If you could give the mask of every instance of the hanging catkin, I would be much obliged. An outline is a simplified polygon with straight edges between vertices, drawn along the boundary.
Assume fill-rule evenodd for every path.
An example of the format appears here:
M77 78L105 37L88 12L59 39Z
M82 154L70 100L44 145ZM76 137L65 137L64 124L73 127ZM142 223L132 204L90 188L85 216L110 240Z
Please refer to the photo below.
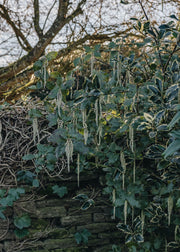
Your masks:
M134 152L134 130L131 124L129 127L129 136L130 144L130 148L133 154Z
M116 192L114 188L113 191L112 199L114 207L113 208L113 217L111 218L115 219L116 211L115 203L116 197Z
M113 64L113 77L115 80L116 72L116 61L114 61Z
M173 199L171 195L168 197L168 225L170 225L171 219L171 215L173 207Z
M35 145L36 143L36 136L38 139L38 143L39 141L39 135L38 122L37 117L34 117L33 120L33 140Z
M86 109L83 109L82 112L82 116L83 128L86 123L87 117L86 113Z
M62 99L62 93L60 88L57 94L56 103L58 109L58 113L59 117L61 116L60 107L61 109Z
M47 79L47 67L48 63L46 59L43 64L43 73L44 77L43 75L44 79L44 89L46 87Z
M92 51L91 56L91 77L93 75L94 65L94 53Z
M180 229L179 225L176 225L174 233L174 237L176 238L174 238L177 243L178 240L178 231L180 231Z
M2 138L2 123L0 119L0 146L1 146L3 141Z
M98 140L98 145L102 144L101 143L102 133L102 126L100 123L97 130Z
M180 87L179 85L178 92L178 104L180 104Z
M86 123L84 123L84 144L87 145L88 135L88 128Z
M78 152L77 159L77 184L79 188L80 185L80 155Z
M69 173L70 171L70 161L73 161L73 145L72 140L68 138L65 145L65 151L67 159L68 171Z
M123 182L122 183L122 188L124 191L125 187L125 179L126 165L124 154L124 153L122 150L120 154L120 159L121 165L123 169L122 178Z
M127 200L125 200L124 205L124 223L126 226L127 222Z
M142 209L141 212L141 221L142 225L141 223L142 229L142 236L144 232L145 216L144 211Z
M134 130L131 124L129 127L129 135L130 145L129 143L130 147L130 148L132 152L134 155L133 170L133 183L135 183L136 169L136 161L135 157L134 142Z
M96 124L98 127L99 117L99 113L98 102L99 104L98 99L96 99L95 104L95 112L96 120Z
M121 87L121 64L120 51L120 47L119 45L118 55L117 70L117 85L120 85Z

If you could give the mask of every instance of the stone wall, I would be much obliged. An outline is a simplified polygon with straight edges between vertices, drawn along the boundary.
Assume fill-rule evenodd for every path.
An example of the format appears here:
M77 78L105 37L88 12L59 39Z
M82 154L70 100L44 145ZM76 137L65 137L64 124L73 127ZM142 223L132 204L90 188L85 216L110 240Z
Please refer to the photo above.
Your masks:
M80 188L77 187L76 175L74 174L68 179L64 181L60 179L44 179L44 181L40 188L34 189L31 188L28 193L6 210L6 216L9 217L5 220L0 220L0 252L55 252L65 251L66 252L88 251L92 252L104 251L102 252L111 251L112 244L119 244L123 241L120 238L120 232L117 230L116 225L117 221L112 220L112 207L107 197L102 194L102 187L100 184L99 180L102 180L100 176L91 172L85 172L80 175ZM24 213L28 213L31 218L31 225L29 229L29 235L20 239L15 236L14 231L13 218ZM71 198L81 193L85 194L96 203L86 210L81 210L82 203ZM80 232L86 228L91 234L86 245L82 243L78 245L74 236L76 232ZM68 190L68 194L61 199L55 194L53 194L50 188L53 184L57 184L60 186L67 186Z

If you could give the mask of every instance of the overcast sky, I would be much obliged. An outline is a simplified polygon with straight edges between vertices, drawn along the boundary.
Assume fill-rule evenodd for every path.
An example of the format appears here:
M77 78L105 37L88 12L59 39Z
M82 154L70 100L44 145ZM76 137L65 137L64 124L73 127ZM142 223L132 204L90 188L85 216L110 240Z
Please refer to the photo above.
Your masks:
M109 32L107 28L111 25L115 25L119 29L125 29L125 26L121 24L129 21L130 17L142 17L142 11L139 5L134 3L127 5L119 4L120 1L114 0L103 0L105 1L97 0L89 0L89 3L85 6L84 11L84 15L80 17L80 23L84 23L87 16L90 21L88 26L86 28L86 32L95 32L95 29L100 27L100 23L99 19L101 16L101 24L107 27L102 30L102 32ZM33 22L32 17L33 17L32 0L6 0L8 7L12 11L11 15L18 23L18 15L20 23L21 21L23 32L33 47L37 42L37 37L31 26ZM16 38L12 32L11 28L4 22L0 18L0 67L4 66L12 62L25 53L20 47L18 43ZM49 28L57 13L57 9L58 5L57 0L39 0L40 4L40 10L41 14L40 23L41 27L44 27L45 32ZM173 2L163 6L163 12L162 9L162 5L157 6L153 5L151 6L151 10L147 13L151 21L153 20L157 20L159 24L164 20L167 20L169 15L174 14L179 11ZM72 32L70 28L74 27L73 28L76 33L77 38L80 25L74 25L73 23L72 27L66 26L60 33L53 41L56 44L48 46L47 51L52 50L57 50L63 47L63 43L67 40L68 35ZM99 9L101 2L103 2L101 15L100 17ZM52 7L49 18L46 20L47 13L49 12ZM0 4L3 4L4 0L0 0ZM76 6L78 1L73 1ZM148 9L145 3L144 8ZM94 9L94 3L96 3L96 7ZM161 0L155 1L156 2L162 2ZM68 11L72 12L72 9Z

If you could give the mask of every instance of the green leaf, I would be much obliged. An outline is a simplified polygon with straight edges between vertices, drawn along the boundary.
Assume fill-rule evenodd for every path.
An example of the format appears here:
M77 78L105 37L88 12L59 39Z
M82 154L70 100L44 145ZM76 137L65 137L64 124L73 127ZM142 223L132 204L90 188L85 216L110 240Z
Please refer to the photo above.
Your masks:
M87 200L88 198L88 196L84 194L79 194L74 197L73 198L74 200L78 200L82 202Z
M76 233L75 234L75 239L78 245L79 244L82 242L82 235L78 232Z
M84 48L86 52L86 53L90 53L92 50L90 47L85 45Z
M33 66L34 70L38 70L41 69L41 68L43 64L44 63L40 60L39 60L35 62Z
M60 86L55 86L48 95L49 100L50 99L54 99L57 98L57 94L60 88L58 87Z
M177 201L176 205L179 209L180 207L180 197Z
M116 227L121 231L126 234L131 234L132 232L132 231L129 225L125 225L124 223L118 223Z
M46 57L48 61L55 60L58 54L58 52L54 51L49 52L46 56Z
M23 215L19 217L15 217L14 220L14 224L17 228L23 230L21 229L26 228L30 226L31 224L31 220L29 216L27 215Z
M3 212L2 211L1 209L0 211L0 219L1 219L5 220L6 218Z
M32 186L35 187L39 187L39 180L38 179L34 179L32 183Z
M74 59L73 63L76 68L80 63L81 61L81 58L79 57L75 59Z
M94 200L92 199L87 199L89 200L85 201L81 207L81 210L86 210L92 206L93 204L94 206Z
M34 155L32 154L26 154L28 155L24 155L22 159L26 161L33 160L34 159Z
M160 24L159 29L169 29L170 28L169 25L165 24L161 25Z
M23 229L19 230L20 229L15 229L14 232L16 236L16 237L21 238L23 238L29 234L29 231L27 229Z
M80 231L75 234L75 237L77 244L83 243L87 244L88 243L88 239L90 235L91 237L91 233L86 229L84 229Z
M140 243L144 242L144 236L143 238L142 234L135 234L134 237L133 237L136 242Z
M173 14L174 15L170 15L170 18L175 19L178 21L180 20Z
M41 111L37 109L31 109L28 113L30 118L37 118L35 117L40 118L42 116Z
M147 149L146 153L146 157L148 157L150 159L155 159L162 158L163 151L165 150L165 147L161 145L155 144L156 145L152 145Z
M156 95L160 94L159 90L154 86L153 85L149 85L148 88Z
M125 243L127 244L131 242L132 242L133 238L133 236L132 235L128 235L126 238Z
M67 187L64 186L60 187L57 185L55 185L51 188L53 189L53 193L56 194L61 198L68 193Z
M167 148L163 153L165 159L169 156L170 156L177 151L180 150L180 139L176 139L178 140L174 140Z
M6 190L4 189L0 189L0 198L4 197L4 196L6 192Z
M171 129L178 121L179 123L180 117L180 111L178 111L171 121L168 125L168 127Z
M152 123L154 118L148 113L144 112L144 117L146 120L147 121L150 123Z

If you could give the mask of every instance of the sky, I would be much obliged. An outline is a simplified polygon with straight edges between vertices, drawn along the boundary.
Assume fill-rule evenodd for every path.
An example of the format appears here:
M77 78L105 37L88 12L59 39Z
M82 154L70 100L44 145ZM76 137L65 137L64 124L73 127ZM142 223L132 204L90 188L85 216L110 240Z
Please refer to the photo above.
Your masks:
M75 34L75 38L78 38L81 30L81 25L86 23L87 18L89 21L84 33L86 32L91 33L95 33L97 29L108 34L112 24L118 30L125 29L125 23L129 21L131 17L142 17L142 11L139 5L134 3L126 5L120 4L118 0L88 0L88 4L84 6L84 15L75 20L76 24L71 22L71 26L66 26L53 41L53 45L47 46L47 51L58 50L63 47L65 42L69 39L73 31ZM32 0L0 0L0 4L6 2L8 7L11 11L11 16L17 24L21 24L23 32L33 47L38 42L38 38L32 27L33 21L33 17ZM25 53L19 45L15 36L13 33L11 28L0 17L0 67L6 66L24 55ZM58 0L39 0L40 4L40 26L44 27L44 31L47 31L54 19L57 13L58 4ZM168 20L169 16L179 11L176 6L175 7L172 0L170 3L164 6L162 11L162 4L151 6L151 11L147 12L150 20L156 20L160 25L163 20ZM71 13L80 0L74 1L69 13ZM145 9L149 10L147 4L143 1ZM48 13L50 13L49 18L46 19ZM102 3L101 13L99 10ZM100 28L105 25L104 29ZM155 3L159 2L163 1L159 0Z

